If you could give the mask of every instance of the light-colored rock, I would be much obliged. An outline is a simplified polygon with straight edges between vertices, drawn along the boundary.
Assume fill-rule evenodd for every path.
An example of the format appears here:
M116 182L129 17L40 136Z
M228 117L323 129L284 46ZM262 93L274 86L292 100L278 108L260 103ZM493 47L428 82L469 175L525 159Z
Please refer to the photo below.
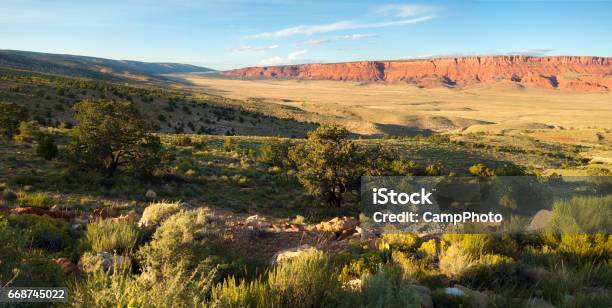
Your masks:
M546 209L542 209L535 214L531 220L527 228L527 230L539 230L544 229L550 225L552 221L552 211Z
M303 244L303 245L297 247L284 250L278 252L273 256L272 260L272 264L277 264L295 257L305 252L315 248L307 244Z
M362 287L362 280L358 278L356 279L354 279L350 280L344 284L344 288L355 292L360 292Z
M351 218L343 217L337 217L328 221L319 223L315 226L318 231L329 232L339 232L350 229L355 228L359 223L358 221Z
M453 296L465 296L466 294L461 290L455 287L448 287L444 289L445 294Z
M193 208L189 203L185 202L181 202L179 205L182 209L187 210L192 210Z
M154 199L157 198L157 195L155 191L149 189L145 194L145 198L146 197L150 199Z

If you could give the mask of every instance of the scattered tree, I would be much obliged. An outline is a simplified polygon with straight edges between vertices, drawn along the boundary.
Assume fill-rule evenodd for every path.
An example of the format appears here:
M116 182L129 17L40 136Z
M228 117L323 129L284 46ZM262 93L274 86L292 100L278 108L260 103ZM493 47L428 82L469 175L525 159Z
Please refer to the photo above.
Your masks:
M98 170L108 177L112 177L119 168L143 175L151 174L159 164L161 159L161 143L159 137L147 133L147 124L136 107L132 102L104 100L84 100L73 107L78 124L73 130L73 142L70 147L75 163L85 169Z
M340 207L345 193L357 187L360 174L359 169L359 158L358 151L354 143L348 139L349 132L344 128L337 126L322 126L309 133L307 142L289 150L289 158L295 165L297 169L297 177L299 181L312 196L324 198L330 207Z
M28 113L26 109L12 102L8 102L0 101L0 136L3 136L7 138L12 138L13 135L18 132L19 124L22 121L27 120L28 116Z

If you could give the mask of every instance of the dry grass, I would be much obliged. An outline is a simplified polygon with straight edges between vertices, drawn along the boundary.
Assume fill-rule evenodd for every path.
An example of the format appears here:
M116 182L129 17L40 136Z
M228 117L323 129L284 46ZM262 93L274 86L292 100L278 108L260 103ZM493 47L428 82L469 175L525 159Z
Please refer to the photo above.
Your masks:
M432 88L422 89L411 85L399 84L361 84L352 82L287 80L242 80L215 78L193 75L183 77L193 83L195 88L211 93L239 99L260 98L269 103L267 109L277 109L291 107L295 109L295 117L305 117L318 118L323 122L328 119L344 123L356 133L380 133L397 126L446 131L477 124L481 121L499 123L511 127L519 127L531 123L539 123L557 126L583 128L595 126L602 129L612 128L612 93L585 93L527 88L519 88L504 84L476 86L465 89ZM376 123L388 125L382 127Z

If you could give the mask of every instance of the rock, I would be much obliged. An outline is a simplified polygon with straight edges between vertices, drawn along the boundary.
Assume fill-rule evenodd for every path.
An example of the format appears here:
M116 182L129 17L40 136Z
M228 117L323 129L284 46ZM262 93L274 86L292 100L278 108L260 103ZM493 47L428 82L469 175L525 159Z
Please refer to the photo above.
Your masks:
M349 290L356 292L360 292L362 287L362 280L357 278L358 279L354 279L350 280L344 284L344 287Z
M185 202L181 202L179 205L182 209L187 210L192 210L193 208L189 203Z
M351 229L347 229L340 231L336 239L339 240L337 241L343 240L351 236L352 235L357 233L356 228L349 228Z
M364 82L409 82L422 87L463 85L504 81L520 84L529 84L537 87L567 89L586 91L609 91L612 87L612 80L607 78L612 72L612 58L567 56L538 57L520 56L472 56L457 58L420 59L408 61L366 61L324 64L320 63L269 67L253 67L224 71L223 75L240 78L286 78L332 80ZM573 78L563 77L569 73Z
M74 273L78 271L78 267L72 262L69 259L65 258L58 258L54 260L56 264L58 264L62 269L65 275L68 275Z
M552 221L552 211L546 209L542 209L535 214L531 220L529 226L528 224L527 230L531 231L536 230L540 230L550 226L550 225Z
M307 244L306 244L301 245L301 246L293 248L280 251L275 254L272 259L272 264L277 264L295 257L305 252L315 248Z
M80 232L81 230L82 232L83 226L82 224L74 224L72 225L71 226L71 232L76 233Z
M149 189L145 194L145 197L150 199L154 199L157 198L157 195L155 191Z
M101 207L93 210L93 212L92 216L95 218L108 218L117 216L117 212L115 209L108 207Z
M455 287L448 287L444 289L445 294L453 296L465 296L465 293L461 290Z
M416 292L417 294L421 300L421 307L424 308L432 308L434 307L433 300L431 296L431 290L427 287L420 285L410 285Z
M245 223L248 224L256 222L260 220L260 219L259 215L250 215L252 216L248 216L245 220Z
M31 207L18 207L11 210L11 213L19 215L20 214L30 214L42 216L45 215L55 218L60 219L69 220L74 216L74 212L58 211L53 211L41 208Z
M480 292L473 290L470 289L461 285L456 284L454 287L462 292L467 296L469 297L472 304L472 307L477 308L487 308L489 303L489 297L484 292Z
M341 217L337 217L333 219L325 222L322 222L316 225L316 229L319 231L328 232L341 232L344 230L355 228L359 223L358 221L350 218L345 217L339 218Z

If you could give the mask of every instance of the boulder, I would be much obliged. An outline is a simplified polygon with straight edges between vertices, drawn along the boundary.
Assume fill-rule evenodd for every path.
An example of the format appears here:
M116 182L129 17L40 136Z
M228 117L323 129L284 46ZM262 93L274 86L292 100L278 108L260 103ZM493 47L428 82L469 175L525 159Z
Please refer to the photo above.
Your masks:
M356 227L359 223L358 221L351 218L343 217L337 217L328 221L319 223L315 226L318 231L329 232L341 232L345 230L351 229Z
M150 199L154 199L157 198L157 195L155 191L149 189L145 194L145 197Z
M536 230L540 230L550 226L550 225L552 221L552 211L545 209L541 209L543 210L538 211L532 218L527 228L527 230L531 231Z
M295 257L307 251L309 251L316 248L314 248L308 244L304 244L302 245L297 247L279 251L273 256L272 260L272 264L277 264Z

